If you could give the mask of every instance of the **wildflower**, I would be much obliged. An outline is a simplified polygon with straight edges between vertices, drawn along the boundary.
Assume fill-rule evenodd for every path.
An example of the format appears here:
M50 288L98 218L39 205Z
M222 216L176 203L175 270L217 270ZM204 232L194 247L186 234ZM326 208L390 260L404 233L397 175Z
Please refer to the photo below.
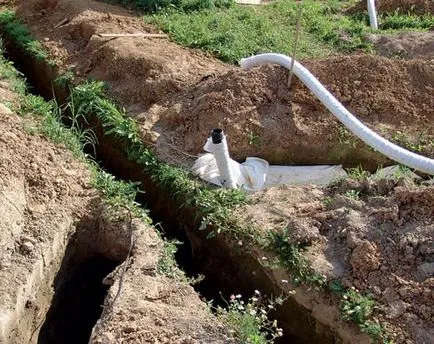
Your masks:
M288 281L289 280L284 279L281 280L282 283L286 283L287 285Z
M243 296L241 294L237 294L235 297L235 298L239 299Z
M253 292L257 295L260 295L260 292L257 290L256 290Z

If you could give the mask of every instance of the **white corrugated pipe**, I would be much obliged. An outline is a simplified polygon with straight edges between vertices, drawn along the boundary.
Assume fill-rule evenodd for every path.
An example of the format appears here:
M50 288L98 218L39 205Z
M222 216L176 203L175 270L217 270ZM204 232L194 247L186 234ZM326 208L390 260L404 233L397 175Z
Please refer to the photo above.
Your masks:
M367 127L347 110L310 72L295 60L293 72L320 100L351 132L376 150L393 160L422 172L429 174L434 175L434 160L414 153L404 149L390 142L374 132ZM281 54L269 53L242 59L239 63L243 69L248 69L258 65L269 63L274 63L290 69L292 58Z
M222 129L213 129L211 134L212 144L212 151L215 157L216 162L218 169L220 177L220 181L223 186L229 188L237 188L237 185L231 169L230 162L230 158L227 143L226 137Z
M367 4L371 28L376 29L378 29L377 15L376 10L375 4L375 0L367 0Z

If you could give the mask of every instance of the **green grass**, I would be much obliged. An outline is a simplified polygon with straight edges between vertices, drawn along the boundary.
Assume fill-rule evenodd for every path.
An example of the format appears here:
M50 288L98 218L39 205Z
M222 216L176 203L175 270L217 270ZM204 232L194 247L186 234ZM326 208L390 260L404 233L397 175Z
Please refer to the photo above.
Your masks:
M219 306L214 310L219 320L223 323L227 325L232 329L231 334L242 343L259 344L272 344L275 340L283 335L283 330L277 327L277 322L269 319L269 312L274 309L277 305L281 305L285 301L281 298L264 302L259 291L255 291L255 295L249 298L248 301L244 302L241 295L232 295L225 308Z
M199 6L193 10L187 10L181 6L164 6L150 14L144 16L145 22L156 25L169 34L174 41L184 46L201 49L210 53L227 62L236 63L243 57L258 53L269 52L277 52L292 55L293 49L297 10L297 3L292 0L281 0L262 6L242 6L238 5L218 7L210 5ZM322 1L304 0L298 52L297 57L302 58L308 58L324 56L334 52L350 53L359 50L367 52L372 52L372 45L365 40L366 35L373 32L369 26L369 19L367 13L359 13L355 15L345 15L343 10L355 2L334 0ZM421 16L409 14L396 13L380 17L380 32L389 33L399 30L427 30L434 25L434 17L429 15Z
M188 12L198 11L206 9L223 8L228 8L235 4L234 0L120 0L119 2L122 4L131 6L138 9L142 10L148 13L152 13L160 11L168 8L175 9L179 11Z
M182 199L185 206L193 206L197 208L202 223L199 229L207 229L211 226L215 228L214 232L209 233L209 237L230 229L230 214L233 207L247 202L245 192L234 189L220 189L212 188L195 177L184 169L170 165L157 158L153 152L145 146L141 140L136 122L125 114L125 112L106 96L103 82L91 81L71 89L70 105L78 116L82 116L87 118L91 115L96 117L103 127L105 136L111 136L122 143L129 160L136 162L144 168L144 172L160 187L170 192L174 199Z
M29 30L25 27L17 17L15 12L6 10L7 11L0 12L0 25L10 38L14 40L23 51L34 57L38 60L44 60L48 62L48 54L46 50L39 41L34 40L31 35Z

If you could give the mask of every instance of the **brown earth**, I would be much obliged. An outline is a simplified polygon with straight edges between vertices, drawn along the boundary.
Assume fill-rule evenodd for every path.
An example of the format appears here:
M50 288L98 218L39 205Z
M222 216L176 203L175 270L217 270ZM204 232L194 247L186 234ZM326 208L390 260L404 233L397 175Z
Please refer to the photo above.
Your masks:
M182 48L164 39L146 39L128 38L102 39L97 33L157 32L126 10L93 1L60 1L56 7L37 12L27 1L19 9L19 13L36 37L43 41L62 68L74 68L80 77L90 76L107 82L112 95L121 102L140 125L144 140L156 146L156 150L167 160L182 163L200 153L210 130L215 127L222 127L228 135L231 154L236 160L244 160L246 156L259 156L275 164L334 164L355 165L362 163L366 168L374 170L378 164L387 164L388 160L371 150L351 136L299 81L295 81L289 91L286 87L287 71L281 68L264 67L248 72L224 64L200 52ZM314 61L304 61L306 65L344 105L371 127L390 138L397 131L406 134L408 145L420 143L422 136L424 143L420 153L434 157L434 148L430 141L433 132L430 126L434 113L434 100L432 96L434 85L434 63L430 61L401 61L365 55L333 57ZM69 21L64 25L54 28L63 18ZM41 6L41 1L33 1L34 6Z
M286 87L288 72L278 67L264 67L246 72L219 62L200 52L184 49L166 40L119 38L109 40L98 37L95 33L158 32L128 11L93 1L60 1L54 6L47 6L40 1L20 2L19 13L36 37L43 41L63 69L73 68L80 78L89 76L107 81L111 94L125 106L141 126L144 140L156 145L157 151L169 161L185 162L185 156L177 150L194 155L200 153L210 129L219 125L228 133L232 156L239 160L256 155L275 163L340 163L354 165L360 162L372 169L386 161L346 134L337 122L298 80L294 80L290 92ZM249 219L264 228L279 228L278 223L290 223L294 229L293 238L311 245L308 254L315 267L331 278L342 277L346 285L370 292L386 304L383 314L388 314L387 322L396 335L396 343L430 343L432 332L432 293L433 229L429 222L433 215L431 204L432 187L415 189L372 183L344 186L339 189L299 188L272 189L255 196L259 204L244 209ZM434 114L434 62L418 59L405 61L365 55L333 57L315 61L305 61L305 65L352 111L371 127L390 136L397 131L403 132L416 143L422 134L429 139L434 133L431 125ZM142 319L119 309L94 334L100 342L115 340L122 333L140 333L140 341L150 334ZM158 314L147 311L147 301L136 306L138 295L119 300L121 305L136 307L141 314ZM356 201L340 195L351 188L361 191L362 201ZM434 157L434 146L428 143L421 149L424 154ZM67 23L55 28L66 17ZM131 278L138 269L131 267ZM168 303L177 303L176 295ZM145 332L137 332L136 328L146 328Z
M407 13L409 12L417 14L425 14L427 13L434 14L434 2L431 0L376 0L376 6L378 13L387 13L392 14L397 10L401 13ZM352 7L347 11L350 13L355 13L367 9L367 1L361 0L358 4Z
M366 39L373 43L375 49L379 55L387 57L405 59L421 59L434 60L434 31L430 31L428 32L404 32L392 35L371 35Z
M364 293L372 294L381 304L380 313L376 316L387 328L395 343L411 343L426 344L434 342L434 227L432 221L434 214L434 186L416 186L404 181L378 180L371 179L360 182L349 180L343 182L338 186L328 188L300 187L273 188L252 196L252 204L242 208L237 212L241 218L257 227L272 231L289 229L289 241L307 246L305 254L316 271L327 276L328 280L339 279L345 287L354 287ZM349 190L355 190L359 196L355 198L350 196Z
M61 146L53 144L40 135L30 133L40 124L29 117L19 117L2 103L17 104L18 100L5 80L0 80L0 280L0 343L11 344L37 343L38 335L53 297L53 283L60 266L70 259L77 264L87 258L98 255L120 262L126 257L130 240L130 231L125 221L111 220L97 191L90 186L91 175L84 163L76 160L68 150ZM89 343L202 343L233 343L226 328L219 324L189 284L157 274L157 265L163 251L163 243L153 227L134 219L132 228L136 241L124 279L121 292L113 308L106 307ZM109 306L118 290L120 271L120 267L105 280L111 287L105 305ZM68 267L65 275L56 277L67 280L73 268Z

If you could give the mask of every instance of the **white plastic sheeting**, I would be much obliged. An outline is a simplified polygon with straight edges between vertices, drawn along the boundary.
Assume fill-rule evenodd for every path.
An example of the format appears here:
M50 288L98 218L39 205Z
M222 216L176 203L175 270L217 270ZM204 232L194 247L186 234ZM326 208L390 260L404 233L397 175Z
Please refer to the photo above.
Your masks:
M235 181L236 187L241 188L247 191L256 191L273 186L284 185L308 185L312 184L319 185L326 185L335 180L346 176L347 174L341 166L284 166L270 165L266 160L258 158L251 157L241 164L229 158L229 164L233 180ZM200 178L216 185L222 186L221 179L215 156L215 146L209 138L205 145L204 150L211 153L204 154L196 160L193 171Z

